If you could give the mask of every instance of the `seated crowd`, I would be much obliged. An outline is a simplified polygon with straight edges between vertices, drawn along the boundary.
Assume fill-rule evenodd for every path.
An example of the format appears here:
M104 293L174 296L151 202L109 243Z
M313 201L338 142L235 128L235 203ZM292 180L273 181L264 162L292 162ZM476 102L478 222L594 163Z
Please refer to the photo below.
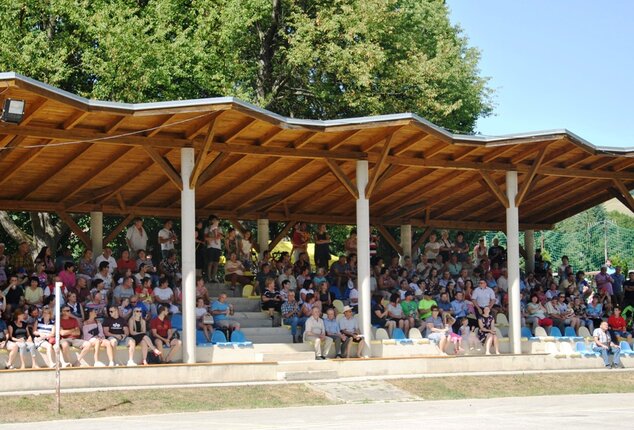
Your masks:
M128 365L135 365L134 350L140 344L143 360L170 362L181 345L177 331L172 328L169 315L181 312L181 273L174 245L178 240L168 220L158 235L162 257L157 266L146 252L147 236L138 218L126 234L128 249L121 250L116 260L108 247L94 260L90 249L76 262L67 250L55 259L50 249L45 246L33 261L27 243L21 243L15 255L7 258L0 243L0 311L0 346L10 351L6 367L25 366L24 355L34 356L43 348L45 364L53 366L55 283L61 282L61 365L79 365L92 349L96 366L106 365L99 360L99 350L104 347L109 365L114 365L116 346L128 348ZM197 268L204 274L196 281L196 323L209 343L215 328L229 333L240 328L224 293L212 303L203 277L216 282L223 248L226 257L225 280L234 288L251 282L274 323L289 325L293 342L309 342L314 346L316 359L324 359L334 345L336 357L349 357L355 343L358 357L367 356L368 340L362 336L357 316L359 301L355 231L344 242L345 252L331 265L330 238L325 225L320 225L315 235L308 234L306 223L298 224L291 235L292 251L273 256L267 250L257 260L251 232L222 231L217 217L211 216L206 224L200 220L197 226ZM371 323L377 329L385 329L391 337L409 337L412 328L438 346L443 355L450 344L455 353L483 346L486 354L499 353L499 331L496 326L496 315L508 315L508 279L505 250L495 238L488 248L483 238L473 247L466 243L462 231L452 241L445 229L438 238L433 232L414 261L409 257L393 257L386 263L377 253L378 236L370 237L372 310ZM548 333L556 326L562 334L568 326L577 334L583 325L594 335L596 352L616 351L620 338L631 343L631 326L634 315L634 273L626 280L620 269L607 265L589 282L582 271L574 272L565 256L555 274L536 252L536 272L522 274L520 283L522 325L533 331L542 326ZM315 244L315 267L311 263L306 248L312 240ZM70 364L69 346L80 350L74 363Z

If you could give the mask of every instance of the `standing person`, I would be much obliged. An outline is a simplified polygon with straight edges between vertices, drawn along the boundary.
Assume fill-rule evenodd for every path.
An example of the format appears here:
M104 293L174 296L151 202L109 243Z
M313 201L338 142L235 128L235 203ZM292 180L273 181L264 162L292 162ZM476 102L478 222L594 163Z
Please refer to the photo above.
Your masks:
M238 239L236 231L234 228L229 228L225 237L224 243L225 247L225 254L226 258L230 257L232 253L235 253L238 257L240 252L240 248Z
M330 236L327 231L325 224L320 224L318 228L318 232L314 235L315 249L315 261L316 267L321 267L328 271L329 265L330 255L330 245L331 241Z
M613 278L612 287L613 285L613 293L612 302L617 306L621 306L623 302L623 284L625 280L625 276L622 272L621 266L615 266L615 273L610 276Z
M196 225L195 242L196 246L195 259L196 275L197 277L201 276L206 269L204 265L205 253L206 246L205 245L204 220L198 218Z
M4 286L8 280L6 271L9 264L9 257L5 253L6 247L4 243L0 243L0 286Z
M17 251L11 258L11 264L15 273L19 273L20 269L24 269L26 273L31 274L34 269L34 262L30 250L29 246L27 242L21 242L18 247Z
M181 341L175 335L175 331L172 327L170 320L167 317L169 312L169 308L165 306L159 306L157 317L150 322L151 336L157 349L160 351L160 356L163 360L163 363L170 363L174 355L181 348ZM166 357L164 356L163 351L164 348L170 348L170 350Z
M240 248L239 248L241 260L247 270L251 270L253 265L252 254L252 250L255 245L253 242L252 232L250 230L246 230L243 234L239 241L240 243Z
M302 222L297 226L295 227L294 232L291 238L292 248L291 255L292 253L293 262L297 261L301 252L307 252L307 247L310 235L307 230L307 223Z
M175 243L177 243L177 237L173 230L173 220L166 220L162 229L158 233L158 240L161 247L162 256L165 260L171 250L172 252L175 248Z
M613 279L607 272L608 267L606 265L602 265L600 271L600 272L595 275L595 282L597 287L597 291L605 290L610 297L614 294L613 287Z
M133 221L133 225L128 228L126 234L126 241L129 250L132 255L136 255L139 250L143 250L147 249L148 236L143 226L143 221L140 217L136 217Z
M608 322L603 321L598 328L595 329L593 333L594 342L592 348L594 352L600 353L606 368L618 367L622 368L624 367L620 360L620 347L613 342L608 331ZM609 353L613 353L613 359L611 365L609 358Z
M217 275L219 263L221 255L221 246L223 235L219 226L219 219L214 215L210 215L209 220L209 224L205 231L206 252L205 265L207 270L207 274L209 282L218 283Z
M478 244L474 246L473 253L474 265L479 266L481 261L486 258L488 254L488 250L485 243L485 237L480 237L478 243Z
M357 252L357 234L356 229L352 229L350 232L349 237L345 240L344 245L345 251L347 255L354 254L358 253Z

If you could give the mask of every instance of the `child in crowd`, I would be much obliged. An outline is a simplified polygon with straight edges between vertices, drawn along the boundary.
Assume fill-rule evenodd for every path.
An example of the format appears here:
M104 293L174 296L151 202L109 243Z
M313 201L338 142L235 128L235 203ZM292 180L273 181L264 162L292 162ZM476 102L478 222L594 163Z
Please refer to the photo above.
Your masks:
M444 319L444 323L448 333L450 342L452 342L454 346L454 353L457 354L463 350L462 345L462 336L453 332L453 324L457 321L450 313L446 312L443 315Z
M461 338L463 342L469 346L469 350L472 351L478 346L478 339L474 332L475 328L469 327L469 322L468 318L464 317L461 319L460 334Z

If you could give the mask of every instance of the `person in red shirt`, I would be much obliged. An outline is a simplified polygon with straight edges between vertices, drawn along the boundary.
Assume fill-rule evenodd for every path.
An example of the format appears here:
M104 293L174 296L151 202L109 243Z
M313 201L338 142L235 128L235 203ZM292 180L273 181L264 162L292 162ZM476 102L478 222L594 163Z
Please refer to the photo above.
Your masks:
M612 314L608 319L608 323L610 331L612 338L616 340L617 336L621 338L626 338L628 343L632 344L632 334L626 331L626 323L625 319L621 315L621 310L619 307L615 307Z
M166 306L158 306L158 316L150 322L151 336L152 340L160 352L160 356L164 363L170 363L173 357L180 348L181 346L181 340L175 337L176 332L172 327L170 320L167 317L170 308ZM170 352L165 356L163 353L163 348L170 348Z
M90 343L81 339L81 334L78 320L71 315L71 310L69 306L65 305L61 308L60 331L60 345L62 352L60 359L60 367L68 367L70 362L69 358L69 350L70 346L81 349L82 351L87 349L91 346ZM79 361L74 364L79 366Z

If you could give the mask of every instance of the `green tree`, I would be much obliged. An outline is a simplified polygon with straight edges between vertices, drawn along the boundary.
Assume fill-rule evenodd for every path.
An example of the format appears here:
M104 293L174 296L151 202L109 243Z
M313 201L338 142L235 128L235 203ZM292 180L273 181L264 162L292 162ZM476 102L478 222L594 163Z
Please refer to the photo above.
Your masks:
M479 52L470 46L461 29L450 23L446 3L440 0L16 0L0 3L0 70L17 72L87 97L119 101L134 102L221 96L235 96L284 115L321 119L404 112L413 112L450 129L472 132L478 118L489 114L492 110L491 91L478 69ZM60 231L63 227L56 218L32 215L34 233ZM0 220L5 230L13 230L18 225Z

